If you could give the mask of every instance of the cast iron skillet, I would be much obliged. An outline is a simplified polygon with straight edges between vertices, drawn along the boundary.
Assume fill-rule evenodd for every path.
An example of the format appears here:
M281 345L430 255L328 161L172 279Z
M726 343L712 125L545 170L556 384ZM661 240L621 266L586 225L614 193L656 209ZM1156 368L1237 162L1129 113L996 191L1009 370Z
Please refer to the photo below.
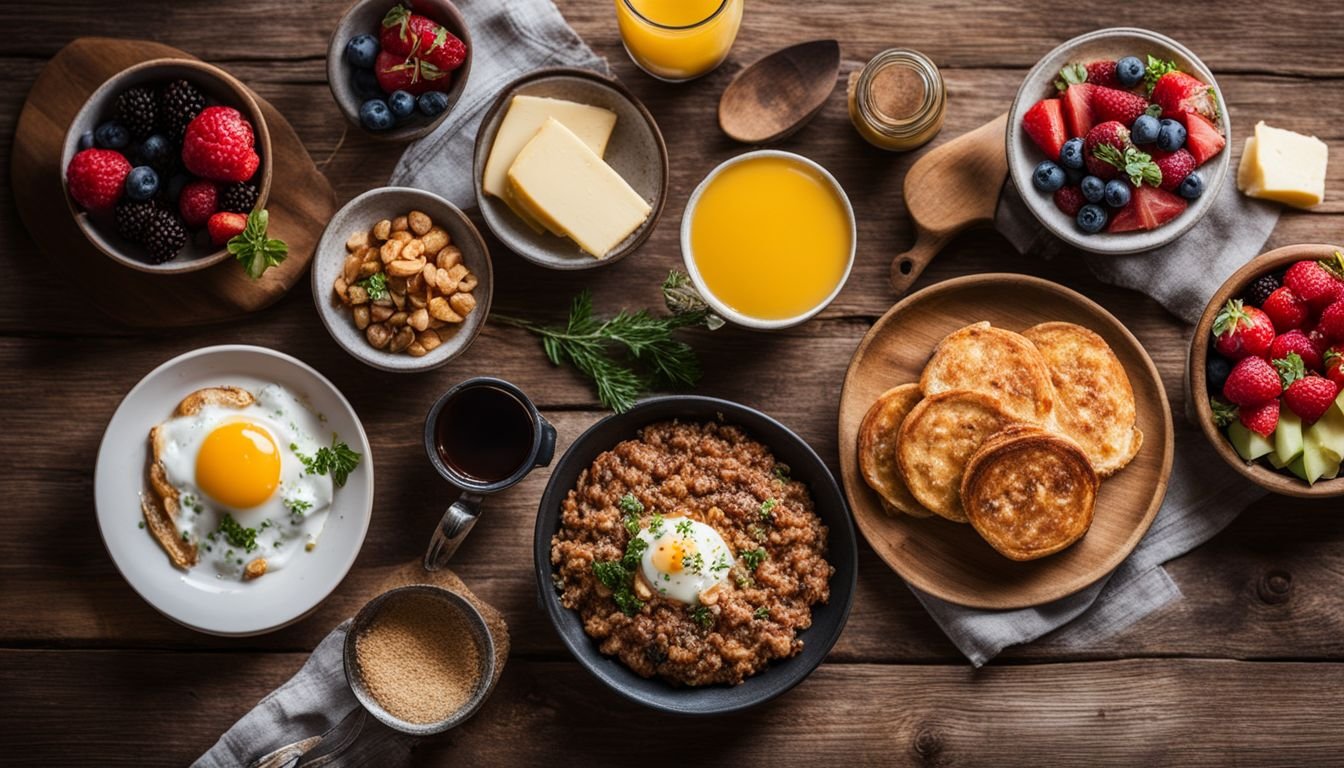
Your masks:
M839 637L850 611L856 577L856 540L851 516L841 491L828 468L806 442L782 424L757 410L726 400L695 396L670 396L644 400L629 411L602 419L578 437L556 464L540 502L534 541L534 558L540 600L566 647L583 667L618 694L648 707L676 714L698 716L726 714L764 703L798 684L819 665ZM552 580L551 541L558 527L560 506L580 474L599 454L634 436L646 424L675 418L688 421L719 420L742 427L750 436L768 446L778 460L789 465L792 477L808 484L818 515L829 528L827 558L834 568L828 604L813 606L813 624L800 635L805 645L800 655L773 663L738 686L675 687L661 680L640 678L616 658L604 656L583 629L579 614L561 606Z

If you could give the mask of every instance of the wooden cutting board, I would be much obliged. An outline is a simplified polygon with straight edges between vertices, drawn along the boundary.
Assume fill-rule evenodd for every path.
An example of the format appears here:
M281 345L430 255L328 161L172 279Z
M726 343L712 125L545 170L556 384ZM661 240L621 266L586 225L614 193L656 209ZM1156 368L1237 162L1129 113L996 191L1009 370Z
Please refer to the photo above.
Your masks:
M117 320L134 327L173 327L218 322L264 308L278 300L304 276L322 231L336 207L335 195L324 175L317 169L292 127L274 107L257 96L273 141L274 182L268 203L271 235L289 243L289 257L254 282L233 259L200 271L174 275L147 274L115 263L89 243L72 219L65 200L60 162L66 129L89 95L108 78L135 63L160 58L196 58L181 50L154 42L103 38L79 38L58 52L39 74L20 113L11 156L11 182L19 215L46 261L82 292L86 301Z

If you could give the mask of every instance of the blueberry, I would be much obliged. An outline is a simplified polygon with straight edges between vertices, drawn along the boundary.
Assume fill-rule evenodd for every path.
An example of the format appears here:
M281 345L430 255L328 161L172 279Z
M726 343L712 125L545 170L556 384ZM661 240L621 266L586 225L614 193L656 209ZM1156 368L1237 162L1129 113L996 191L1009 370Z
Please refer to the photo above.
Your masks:
M361 34L349 40L345 49L345 58L347 62L358 69L371 69L374 65L375 60L379 50L379 44L377 38L370 34Z
M1057 190L1063 186L1066 180L1066 175L1061 167L1052 161L1043 161L1036 168L1033 174L1033 184L1040 191L1049 193Z
M1106 224L1108 216L1105 210L1096 204L1087 204L1080 209L1076 220L1078 228L1085 233L1095 233L1100 231Z
M1195 199L1201 196L1205 187L1204 181L1198 172L1192 172L1181 182L1177 190L1179 195L1187 199Z
M362 124L366 129L374 131L381 131L392 127L395 121L387 103L380 99L371 99L364 102L360 109L360 119Z
M1062 147L1059 160L1061 165L1068 169L1081 169L1084 165L1084 157L1083 153L1084 145L1084 140L1081 138L1072 138L1065 142Z
M1206 382L1211 391L1221 392L1232 369L1232 362L1218 354L1210 354L1206 361Z
M106 149L124 149L130 143L130 135L128 130L118 122L114 120L103 123L96 128L94 134L95 143L98 147Z
M141 163L161 167L171 159L172 153L171 147L167 139L162 134L153 134L140 144L135 153Z
M424 115L428 117L434 117L440 114L448 108L448 99L445 93L437 91L430 91L420 95L418 99L418 109Z
M1095 176L1087 176L1080 182L1080 189L1085 199L1091 203L1099 203L1103 200L1105 192L1105 183L1099 178Z
M95 136L94 131L90 130L81 134L78 144L78 148L81 150L92 148L95 143Z
M1158 140L1161 125L1157 118L1151 115L1145 114L1137 117L1130 130L1130 138L1135 145L1148 145Z
M365 99L381 97L383 93L375 74L371 69L356 69L352 77L352 87L358 96Z
M1174 119L1162 119L1156 141L1157 147L1168 152L1173 152L1183 146L1186 140L1187 132L1184 126Z
M1146 72L1146 68L1141 60L1133 56L1128 56L1116 61L1116 76L1121 85L1128 88L1136 85L1143 79Z
M1107 205L1113 208L1122 208L1130 202L1131 198L1131 191L1130 186L1127 182L1118 179L1107 182L1104 189L1104 198Z
M125 188L127 196L136 201L145 201L153 197L159 191L159 180L157 172L149 166L139 166L131 170L125 181Z
M416 98L411 94L403 90L398 90L389 95L386 102L388 108L394 118L399 121L408 117L414 113L416 106Z

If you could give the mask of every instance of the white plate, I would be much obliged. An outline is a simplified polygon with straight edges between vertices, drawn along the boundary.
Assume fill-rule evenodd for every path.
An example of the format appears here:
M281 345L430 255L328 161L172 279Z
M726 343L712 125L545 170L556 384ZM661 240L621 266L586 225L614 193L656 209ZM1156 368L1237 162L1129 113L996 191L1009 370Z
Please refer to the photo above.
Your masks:
M150 372L128 393L112 417L100 446L95 472L95 499L100 532L116 566L135 591L162 614L194 630L218 635L241 636L261 634L278 629L303 617L335 589L352 565L362 545L371 517L374 483L372 458L366 434L351 405L327 378L294 357L258 346L226 345L200 349L175 357ZM149 428L167 419L184 396L206 386L235 385L253 392L266 383L278 383L306 400L336 434L363 458L344 486L336 490L334 503L315 550L297 555L285 569L252 582L219 581L202 566L187 572L174 567L149 531L141 528L140 494L146 490Z

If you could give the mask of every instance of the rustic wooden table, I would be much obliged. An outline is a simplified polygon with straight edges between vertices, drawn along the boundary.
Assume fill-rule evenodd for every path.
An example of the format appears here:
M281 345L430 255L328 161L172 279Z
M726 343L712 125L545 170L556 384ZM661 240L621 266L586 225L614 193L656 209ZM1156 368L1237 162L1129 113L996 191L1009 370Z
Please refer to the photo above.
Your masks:
M6 279L0 282L0 380L8 471L0 532L0 755L13 764L182 765L197 756L263 695L294 673L320 638L362 604L391 569L419 556L449 493L421 453L421 418L430 401L456 380L485 372L510 378L530 393L560 430L562 448L601 413L584 380L546 364L534 338L491 324L466 356L447 369L419 376L386 375L353 362L321 329L306 285L246 321L190 330L134 333L90 312L62 280L59 265L36 266L32 234L21 229L6 184L0 211ZM1186 598L1098 645L1079 649L1044 639L973 671L896 577L863 545L851 621L826 664L787 696L750 713L708 722L671 722L607 692L572 661L536 605L530 547L543 470L496 499L454 563L456 571L509 621L515 650L496 693L471 723L419 748L422 764L535 764L546 761L736 764L1017 764L1026 763L1337 764L1344 744L1344 519L1338 504L1267 499L1248 510L1221 536L1168 566ZM119 577L98 535L93 512L92 469L101 432L124 393L158 362L196 347L232 342L268 345L314 364L349 396L371 434L378 478L374 519L361 555L344 583L311 617L274 634L237 641L194 634L154 612ZM636 71L621 49L610 0L560 0L565 16L650 108L664 130L672 160L670 197L662 224L639 254L610 269L578 274L544 272L497 247L495 309L512 314L561 316L572 293L590 286L601 308L657 306L661 276L680 263L677 224L689 190L713 165L742 150L717 131L717 97L739 67L784 44L829 35L842 41L845 74L882 48L901 44L927 52L943 69L952 99L941 141L972 129L1006 109L1025 70L1056 42L1115 20L1158 29L1190 45L1216 71L1239 132L1262 118L1344 147L1344 6L1228 0L1212 19L1191 5L1136 1L1100 18L1069 2L828 2L804 4L750 0L734 54L721 70L691 85L665 86ZM347 131L325 84L324 55L343 2L119 2L111 14L102 2L1 5L0 154L7 161L19 105L45 60L76 35L160 39L230 69L287 115L344 200L385 181L399 150ZM694 338L707 367L700 391L758 406L792 426L836 466L836 402L849 356L868 327L894 300L885 281L890 256L912 242L900 195L911 157L872 150L849 127L841 86L814 122L783 145L824 163L847 188L858 213L861 247L852 278L833 306L803 327L767 336L728 329ZM1101 286L1077 260L1020 258L993 231L965 234L936 260L918 287L961 274L1000 270L1043 275L1087 293L1127 323L1156 360L1179 418L1187 329L1142 295ZM1344 239L1344 161L1335 159L1321 212L1285 214L1267 246Z

